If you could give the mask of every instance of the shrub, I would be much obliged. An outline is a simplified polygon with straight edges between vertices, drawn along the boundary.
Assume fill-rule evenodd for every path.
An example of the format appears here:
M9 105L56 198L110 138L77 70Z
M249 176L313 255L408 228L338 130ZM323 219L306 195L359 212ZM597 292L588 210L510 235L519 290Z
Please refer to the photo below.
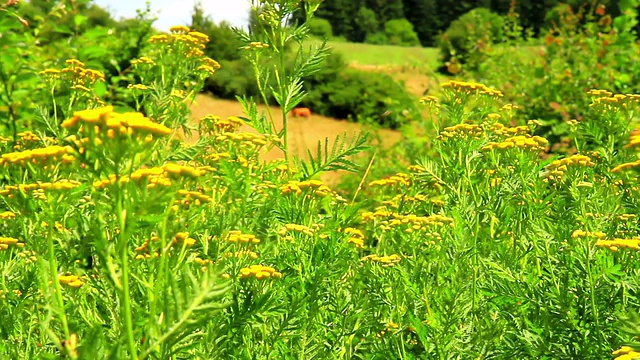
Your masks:
M438 45L442 58L445 63L455 58L458 61L467 65L467 68L474 69L480 64L485 57L487 51L493 43L502 41L503 35L504 20L500 15L496 14L485 8L478 8L468 12L453 22L445 32L439 38Z
M571 127L568 122L574 119L579 121L585 118L591 101L587 91L594 88L600 88L622 93L638 92L638 82L640 78L640 59L635 42L636 37L630 29L616 28L616 23L621 24L626 22L625 17L635 17L632 13L612 19L609 14L601 13L591 17L589 8L576 12L567 6L561 6L554 16L559 16L556 25L543 35L543 46L524 43L515 43L513 47L495 52L487 57L474 76L479 80L504 89L506 101L528 105L518 112L521 119L541 119L546 125L538 130L538 134L548 137L552 142L559 142L570 134Z
M310 19L307 23L309 30L310 34L318 37L324 39L329 39L333 37L332 27L329 21L325 19L315 17Z
M367 34L367 35L364 42L369 44L378 45L387 45L389 44L389 40L384 32L374 32Z
M419 38L414 30L413 26L408 20L404 19L393 19L386 22L384 30L387 38L390 45L407 46L419 46L420 44Z

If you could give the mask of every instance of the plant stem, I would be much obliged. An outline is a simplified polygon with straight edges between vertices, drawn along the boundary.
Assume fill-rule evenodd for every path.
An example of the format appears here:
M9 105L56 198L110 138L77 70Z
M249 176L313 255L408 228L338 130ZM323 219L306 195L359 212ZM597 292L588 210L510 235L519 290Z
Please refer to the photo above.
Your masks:
M137 359L137 350L133 332L132 316L131 311L131 300L129 278L129 257L127 244L127 240L125 234L126 214L126 210L123 209L123 198L122 189L118 187L116 210L116 214L118 222L119 230L118 238L119 242L118 247L122 269L122 290L123 302L122 315L124 316L125 322L127 341L131 359Z
M49 260L48 258L50 275L53 283L60 319L62 323L65 339L70 339L70 333L68 325L68 321L66 315L64 301L62 294L62 288L58 279L58 268L57 261L55 255L53 238L52 234L53 230L53 224L49 224L49 228L47 236L47 242L49 254Z

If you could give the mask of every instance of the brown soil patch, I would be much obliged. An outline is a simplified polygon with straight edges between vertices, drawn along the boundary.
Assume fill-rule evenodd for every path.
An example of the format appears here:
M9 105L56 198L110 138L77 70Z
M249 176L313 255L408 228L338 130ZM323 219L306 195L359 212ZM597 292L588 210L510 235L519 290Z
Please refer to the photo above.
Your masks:
M369 131L360 124L313 114L309 119L290 117L288 121L289 141L290 152L302 158L308 158L306 150L311 150L315 154L319 140L324 144L325 138L329 138L329 146L332 146L337 134L342 136L345 132L349 136L353 136L356 132ZM237 116L244 117L243 110L239 102L230 100L216 99L208 95L199 94L196 99L195 103L191 106L192 116L195 121L208 114L216 115L222 117ZM391 146L401 139L401 133L386 129L377 130L383 146ZM284 155L280 149L273 149L268 153L261 156L266 160L282 159ZM272 114L277 118L275 127L282 128L282 119L277 115L281 110L277 107L271 107ZM339 174L324 174L323 180L333 182ZM266 112L267 108L263 105L258 105L259 112ZM246 126L240 130L255 132L253 128ZM196 141L195 137L187 141Z

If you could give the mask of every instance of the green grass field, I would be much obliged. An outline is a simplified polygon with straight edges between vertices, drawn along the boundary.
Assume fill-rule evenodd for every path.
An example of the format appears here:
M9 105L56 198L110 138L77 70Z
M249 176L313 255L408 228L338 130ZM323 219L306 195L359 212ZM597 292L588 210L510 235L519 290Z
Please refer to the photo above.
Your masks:
M386 45L377 45L336 41L328 41L327 44L337 52L342 53L348 62L363 65L388 65L421 67L425 65L432 69L438 68L439 50L435 48L411 47L406 47ZM318 40L309 40L312 41L320 41Z

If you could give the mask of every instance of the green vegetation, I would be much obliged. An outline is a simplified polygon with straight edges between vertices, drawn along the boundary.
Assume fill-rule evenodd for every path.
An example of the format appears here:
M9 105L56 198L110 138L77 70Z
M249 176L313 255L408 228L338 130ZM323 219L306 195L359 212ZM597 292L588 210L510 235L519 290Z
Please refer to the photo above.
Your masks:
M147 11L126 27L106 21L82 28L88 1L45 1L33 28L26 22L28 7L12 1L0 5L0 305L0 358L15 359L593 359L632 360L640 357L640 192L640 97L638 83L640 58L635 31L638 3L624 2L615 16L597 4L577 12L567 7L558 13L559 22L541 37L519 38L526 31L513 8L506 20L505 45L490 47L474 67L461 62L456 77L420 100L425 116L420 116L393 80L351 70L340 56L331 56L326 44L309 43L307 24L286 25L285 20L300 10L311 20L320 2L289 0L257 1L251 33L237 31L234 39L207 47L212 35L179 25L162 34L152 32ZM385 106L408 107L386 125L397 126L403 139L393 147L382 147L366 134L343 135L320 142L302 159L290 151L289 112L308 101L371 118ZM195 96L225 71L208 53L215 47L228 55L238 71L252 73L251 86L267 110L260 112L255 99L239 98L245 112L225 119L210 113L193 123L189 109ZM228 32L228 26L215 24L195 8L193 24L204 31ZM318 179L332 172L344 173L339 192ZM267 162L261 156L276 148L283 156ZM387 12L398 11L397 2L388 2ZM413 48L385 47L389 50L417 51Z
M326 43L332 50L344 56L345 60L349 63L355 63L363 65L382 65L401 66L412 65L422 67L425 65L432 69L437 69L439 62L439 51L435 48L410 47L394 46L383 46L366 44L330 41Z

